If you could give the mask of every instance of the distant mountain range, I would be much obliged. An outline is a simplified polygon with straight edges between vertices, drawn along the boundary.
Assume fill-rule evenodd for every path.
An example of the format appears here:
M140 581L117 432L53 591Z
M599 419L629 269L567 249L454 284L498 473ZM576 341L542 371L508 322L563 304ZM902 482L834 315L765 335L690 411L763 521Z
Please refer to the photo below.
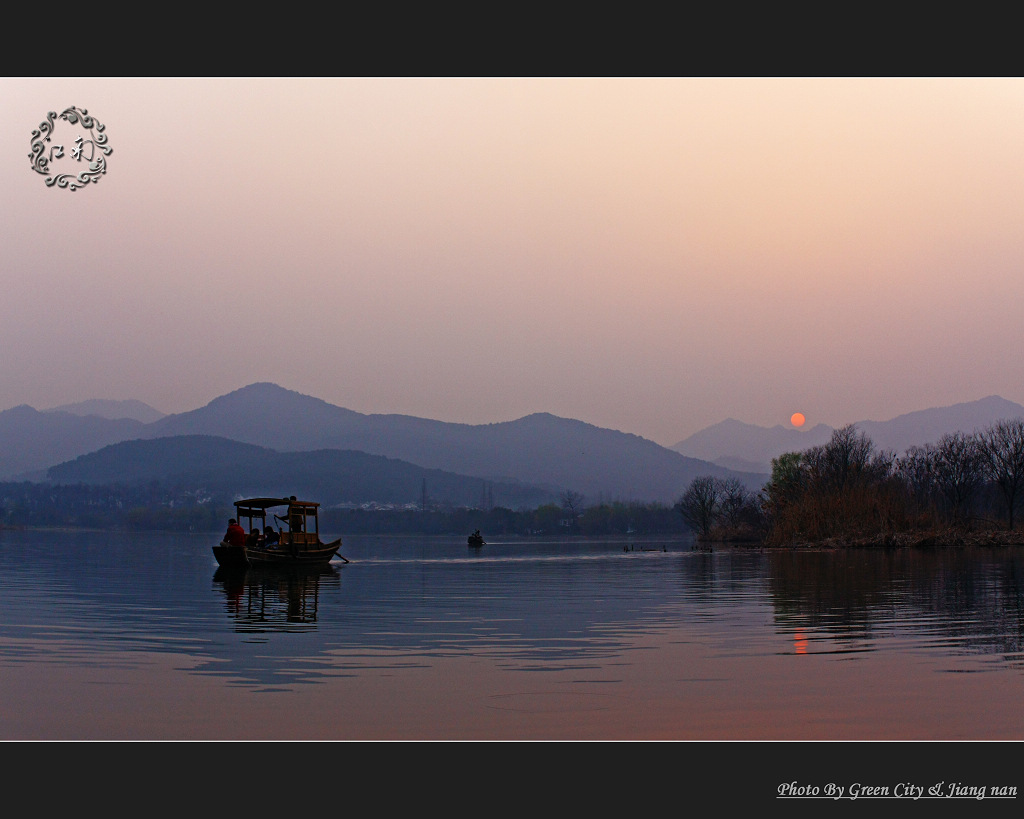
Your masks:
M525 485L531 493L540 488L552 499L565 490L580 492L592 503L600 500L675 501L693 478L702 474L738 477L753 489L762 485L765 475L742 473L682 455L638 436L546 414L534 414L514 421L483 425L455 424L401 415L365 415L268 383L257 383L220 397L201 408L144 423L134 419L76 415L66 410L39 412L25 405L0 413L0 480L90 480L85 472L52 468L111 445L129 441L205 436L254 445L281 455L326 450L373 455L415 467L474 479L478 498L483 481L491 482L493 503L511 505L514 499L501 496L510 486ZM122 465L106 475L138 475L121 457L152 458L152 452L137 448L104 454ZM305 470L312 469L312 457L288 460L288 469L280 473L282 483L299 483ZM146 472L154 479L166 479L177 466L170 461L153 461L165 464L166 469ZM102 459L86 460L80 468L108 469ZM248 479L240 465L236 471L240 488ZM350 484L346 491L355 496L362 491ZM406 500L417 501L420 487Z
M588 503L606 500L674 502L694 477L706 474L738 478L754 490L764 484L773 456L827 442L833 429L823 424L808 430L757 427L730 418L667 448L635 435L541 413L506 422L481 425L456 424L396 414L362 414L268 383L257 383L228 393L195 410L166 416L140 402L88 401L40 412L24 404L0 413L0 480L100 483L154 481L192 485L235 495L312 493L326 503L366 502L412 503L419 501L425 480L432 500L475 506L488 491L491 503L516 507L554 500L567 489L584 494ZM937 441L946 432L982 428L1002 418L1024 417L1023 406L995 396L973 402L910 413L885 422L865 421L857 425L880 447L902 452L909 446Z
M146 423L150 423L164 417L163 413L143 402L136 400L119 400L92 399L84 401L60 406L44 411L49 412L65 412L81 416L96 416L108 419L130 419Z
M82 416L62 411L41 412L27 405L20 405L0 413L0 480L24 479L37 481L45 479L46 469L63 461L114 443L142 436L146 424L132 419L110 419L97 416Z
M770 472L771 460L788 451L799 451L828 442L833 431L832 427L820 424L806 431L779 425L770 428L747 424L731 418L698 432L671 447L676 452L733 469L757 472ZM997 396L990 396L976 401L908 413L886 421L862 421L855 424L881 449L893 450L899 455L911 447L937 442L942 435L958 431L969 432L982 429L1000 420L1024 416L1024 406Z
M133 440L115 444L48 469L48 479L57 484L144 484L155 480L168 487L201 487L216 498L229 499L236 495L251 497L279 497L291 495L317 500L326 505L375 503L400 505L427 500L440 500L458 506L480 506L485 498L500 498L510 508L534 507L554 498L551 489L515 482L490 482L355 451L327 450L281 453L266 448L206 435L186 435L146 440Z

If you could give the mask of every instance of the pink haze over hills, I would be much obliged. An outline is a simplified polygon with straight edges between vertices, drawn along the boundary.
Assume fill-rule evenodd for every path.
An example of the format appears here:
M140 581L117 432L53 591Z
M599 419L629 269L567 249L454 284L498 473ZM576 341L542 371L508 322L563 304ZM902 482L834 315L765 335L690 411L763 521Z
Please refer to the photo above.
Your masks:
M0 134L4 300L0 304L0 406L55 407L97 398L140 400L167 413L185 412L246 384L266 380L363 413L397 413L469 424L498 423L542 411L672 444L728 417L771 428L801 410L808 430L1000 395L1024 403L1017 352L1021 348L1024 256L1024 79L171 79L5 78L0 97L8 127ZM104 123L113 151L101 181L75 191L46 186L29 161L31 131L51 112L76 105Z

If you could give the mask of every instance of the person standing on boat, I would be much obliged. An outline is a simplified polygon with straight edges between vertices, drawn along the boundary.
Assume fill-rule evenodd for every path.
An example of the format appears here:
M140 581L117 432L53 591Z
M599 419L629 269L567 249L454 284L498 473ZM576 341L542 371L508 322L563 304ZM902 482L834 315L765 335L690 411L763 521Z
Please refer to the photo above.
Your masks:
M237 523L236 519L230 519L223 541L230 545L235 546L245 546L247 536L244 529Z
M290 506L287 515L283 517L276 514L273 516L279 521L287 525L290 532L294 533L303 532L304 516L302 509L296 506Z

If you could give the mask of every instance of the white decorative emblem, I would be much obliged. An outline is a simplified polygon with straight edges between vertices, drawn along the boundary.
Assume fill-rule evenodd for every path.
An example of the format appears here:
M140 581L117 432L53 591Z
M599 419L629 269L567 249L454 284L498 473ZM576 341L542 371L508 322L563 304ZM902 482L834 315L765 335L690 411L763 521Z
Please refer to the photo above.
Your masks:
M88 114L87 110L69 107L59 115L51 111L37 129L32 131L30 161L34 171L46 177L45 184L49 187L69 188L73 191L91 182L96 184L107 169L106 157L112 153L105 130L105 126ZM62 127L62 131L71 129L67 145L53 143L54 130L60 120L79 128L69 129ZM65 168L68 172L56 172ZM59 159L65 162L54 163ZM84 169L80 163L85 163Z

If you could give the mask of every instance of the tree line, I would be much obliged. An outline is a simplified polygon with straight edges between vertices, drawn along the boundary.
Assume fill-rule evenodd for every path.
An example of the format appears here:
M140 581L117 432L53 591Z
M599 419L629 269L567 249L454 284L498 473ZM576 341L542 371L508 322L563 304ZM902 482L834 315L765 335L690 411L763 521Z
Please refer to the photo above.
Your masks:
M871 539L898 533L1016 529L1024 486L1024 419L1012 419L972 433L957 432L942 436L936 443L910 448L901 455L879 449L854 424L835 430L827 443L802 451L786 452L773 460L770 480L755 492L736 479L702 475L691 481L676 504L604 501L589 505L582 494L567 489L557 500L532 508L426 506L416 509L321 509L321 529L343 533L416 534L459 534L479 530L493 536L601 536L672 535L688 529L704 540L752 541L772 545L818 542L834 538ZM217 531L235 511L229 500L195 488L169 487L155 481L142 485L59 485L28 483L0 483L0 526L56 526L142 530Z
M1024 419L1003 420L973 433L954 432L941 437L936 443L912 447L902 454L877 449L869 438L853 424L834 431L828 443L799 452L789 452L773 459L771 477L758 493L749 490L738 482L700 475L687 488L675 506L688 526L702 539L752 540L774 545L821 541L833 538L879 538L896 533L962 532L1001 528L1014 531L1024 488Z
M583 494L567 490L557 499L533 508L514 509L498 506L483 508L461 507L423 502L416 508L321 508L320 531L348 534L385 534L464 535L477 529L490 535L555 536L678 535L685 531L677 514L670 505L658 503L603 501L588 506ZM165 485L156 480L145 484L123 485L50 484L26 482L0 483L0 527L61 527L158 531L222 532L229 517L235 514L231 499L201 490Z
M225 526L230 506L216 502L204 491L165 486L156 481L134 485L93 485L79 484L59 485L29 482L0 482L0 527L55 527L142 530L205 531Z

